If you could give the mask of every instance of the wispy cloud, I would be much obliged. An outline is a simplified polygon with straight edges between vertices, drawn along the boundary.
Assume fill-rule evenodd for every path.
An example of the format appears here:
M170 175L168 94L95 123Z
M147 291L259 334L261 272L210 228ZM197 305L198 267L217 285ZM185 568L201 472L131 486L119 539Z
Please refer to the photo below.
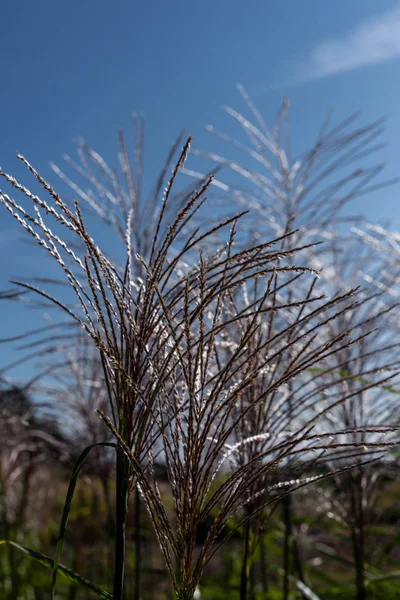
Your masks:
M316 79L343 72L357 69L366 66L385 62L396 57L400 57L400 4L376 18L366 20L361 23L342 38L324 40L315 47L308 59L299 68L298 75L304 79Z

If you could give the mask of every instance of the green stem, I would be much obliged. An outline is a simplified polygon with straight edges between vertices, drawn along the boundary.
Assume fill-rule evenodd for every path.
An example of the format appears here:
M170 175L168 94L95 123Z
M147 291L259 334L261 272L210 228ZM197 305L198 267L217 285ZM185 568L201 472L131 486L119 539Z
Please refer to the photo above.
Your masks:
M356 596L356 600L365 600L366 598L365 573L363 544L360 538L360 533L353 529L352 537L353 547L353 551L355 562Z
M115 524L114 520L112 502L111 503L110 493L109 478L108 474L101 474L101 484L103 489L103 493L106 505L107 517L107 529L110 533L115 531Z
M303 568L300 552L296 539L293 536L292 541L292 551L293 557L294 567L298 574L298 578L302 583L306 583ZM306 600L306 596L303 593L300 597Z
M245 525L245 530L243 544L243 555L241 572L240 587L240 600L247 600L248 590L249 561L250 549L250 540L251 524L249 519Z
M290 563L290 542L292 534L292 521L291 500L291 496L287 495L283 500L283 510L284 532L283 564L284 577L283 584L283 600L288 600L289 596L289 591Z
M260 545L260 552L261 574L261 582L263 597L266 598L268 594L269 589L268 584L268 572L266 548L265 539L265 535L264 532L261 536Z
M360 469L355 473L350 480L352 519L352 534L353 552L355 567L356 600L365 600L367 596L365 581L365 542L364 519L364 514L362 502L362 494L363 494Z
M116 521L115 544L114 584L113 589L113 600L122 600L123 596L125 557L125 536L127 509L129 492L129 462L122 450L118 449L117 455L116 482Z
M135 541L135 570L134 593L134 600L140 600L140 583L141 561L142 556L141 539L141 508L140 495L137 485L135 491L135 534L136 532Z
M256 576L254 563L252 560L249 571L249 600L255 600L255 590L256 580L255 576Z

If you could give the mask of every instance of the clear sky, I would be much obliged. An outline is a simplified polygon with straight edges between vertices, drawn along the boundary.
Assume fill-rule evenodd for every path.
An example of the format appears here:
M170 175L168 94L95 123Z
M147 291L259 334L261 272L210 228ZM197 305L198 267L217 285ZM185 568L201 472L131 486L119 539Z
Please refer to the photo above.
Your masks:
M284 96L291 97L293 133L300 147L306 147L315 134L328 107L333 107L338 120L361 108L364 123L382 116L389 117L385 139L389 144L379 158L388 163L387 177L397 176L400 157L400 2L391 0L246 0L203 0L199 2L180 1L87 0L66 2L20 0L1 4L0 166L29 184L30 178L15 159L16 152L21 152L57 186L57 179L47 166L50 160L61 162L62 153L72 151L71 139L82 134L90 145L113 162L117 147L116 129L130 127L131 111L144 112L146 119L146 152L148 173L156 172L172 140L182 128L193 134L199 146L212 149L213 140L203 129L209 122L229 131L229 121L219 108L225 103L240 110L244 108L234 84L242 82L270 124ZM4 290L9 279L41 266L30 255L30 247L14 241L17 228L3 210L0 214L0 286ZM357 209L373 220L399 221L398 195L400 190L399 186L360 201ZM9 319L1 318L2 336L15 332L17 313L20 324L26 324L20 310L9 305Z

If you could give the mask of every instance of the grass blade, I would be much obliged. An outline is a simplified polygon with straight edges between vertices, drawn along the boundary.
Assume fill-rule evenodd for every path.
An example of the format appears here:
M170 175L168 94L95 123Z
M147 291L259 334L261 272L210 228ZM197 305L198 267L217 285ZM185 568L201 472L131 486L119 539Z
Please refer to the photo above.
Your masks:
M292 577L290 577L290 578L295 584L298 589L303 595L308 600L321 600L319 596L318 596L312 591L310 587L309 587L303 582L302 581Z
M371 577L367 579L367 585L372 583L376 583L388 580L395 579L400 579L400 570L398 571L394 571Z
M74 582L84 586L94 592L101 598L109 600L112 600L112 595L82 576L72 570L61 564L58 564L58 571L65 577L73 581ZM41 564L49 568L53 569L53 559L46 555L30 548L9 540L0 540L0 544L8 544L16 548Z
M66 527L68 520L72 501L76 485L80 472L89 453L96 447L103 446L117 448L116 443L100 442L88 446L80 455L75 465L70 481L64 506L63 513L60 525L59 534L57 542L55 559L52 565L53 569L51 592L51 599L54 600L54 595L58 569L60 566L60 560L65 534Z

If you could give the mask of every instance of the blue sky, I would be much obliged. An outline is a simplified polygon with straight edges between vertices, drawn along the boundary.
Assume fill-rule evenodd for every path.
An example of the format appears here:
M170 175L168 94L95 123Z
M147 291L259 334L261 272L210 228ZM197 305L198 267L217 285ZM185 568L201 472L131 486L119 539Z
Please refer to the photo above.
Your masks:
M385 0L361 0L326 2L319 0L220 0L193 2L83 0L79 2L22 1L2 3L2 88L0 96L0 166L30 184L30 179L14 157L20 151L57 186L57 179L48 166L49 161L61 162L63 152L72 152L72 138L82 134L91 145L113 163L117 147L117 128L130 128L130 116L133 111L144 112L146 119L146 150L148 174L156 173L172 140L182 128L194 135L197 145L212 150L213 139L203 131L206 124L211 123L229 132L230 122L220 109L221 105L228 104L240 110L244 108L234 84L242 82L270 124L284 96L291 97L293 133L299 147L308 147L329 106L338 120L361 108L364 123L382 116L389 117L385 138L388 145L379 158L388 163L387 177L397 176L400 157L400 2ZM0 286L7 287L9 278L32 272L41 266L29 246L14 241L17 228L3 210L0 220ZM361 201L357 209L373 220L399 221L398 186ZM16 317L22 327L33 315L21 317L21 308L9 305L10 318L2 319L2 335L10 335L16 328Z

